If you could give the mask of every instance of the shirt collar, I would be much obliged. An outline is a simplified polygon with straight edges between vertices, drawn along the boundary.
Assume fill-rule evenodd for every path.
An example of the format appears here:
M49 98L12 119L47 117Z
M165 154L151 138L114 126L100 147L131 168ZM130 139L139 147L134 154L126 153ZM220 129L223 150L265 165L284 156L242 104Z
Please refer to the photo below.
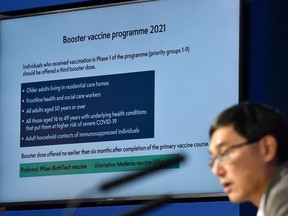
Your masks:
M259 206L257 213L257 216L265 216L264 213L264 208L265 202L266 194L263 194L261 197L260 203Z

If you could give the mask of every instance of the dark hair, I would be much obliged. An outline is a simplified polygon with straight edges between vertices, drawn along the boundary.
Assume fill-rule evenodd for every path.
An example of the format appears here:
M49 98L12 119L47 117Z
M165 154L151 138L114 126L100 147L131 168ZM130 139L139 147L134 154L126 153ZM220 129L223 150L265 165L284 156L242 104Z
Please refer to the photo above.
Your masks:
M224 126L233 125L236 132L247 139L249 141L255 141L260 139L266 135L270 135L274 136L277 141L278 145L277 152L277 156L278 164L288 160L288 125L284 117L279 110L278 110L266 105L250 102L243 102L227 109L220 113L213 122L210 128L210 137L219 128Z

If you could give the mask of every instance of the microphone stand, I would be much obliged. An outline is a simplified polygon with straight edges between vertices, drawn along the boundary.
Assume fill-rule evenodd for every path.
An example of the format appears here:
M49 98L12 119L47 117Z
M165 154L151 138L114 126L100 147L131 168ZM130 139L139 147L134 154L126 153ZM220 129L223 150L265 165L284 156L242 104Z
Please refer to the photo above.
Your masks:
M183 161L185 158L184 156L179 154L178 156L171 158L161 162L154 166L149 167L146 169L130 174L111 180L113 181L107 182L102 184L99 188L100 191L105 192L119 186L135 180L146 176L159 171L170 167ZM170 195L164 195L155 200L152 201L143 206L125 214L121 216L137 216L142 214L148 211L150 211L163 205L167 203L172 200L172 196ZM70 202L65 206L68 210L66 216L74 216L75 210L85 199L81 198ZM93 191L94 190L93 188L88 190L85 193Z

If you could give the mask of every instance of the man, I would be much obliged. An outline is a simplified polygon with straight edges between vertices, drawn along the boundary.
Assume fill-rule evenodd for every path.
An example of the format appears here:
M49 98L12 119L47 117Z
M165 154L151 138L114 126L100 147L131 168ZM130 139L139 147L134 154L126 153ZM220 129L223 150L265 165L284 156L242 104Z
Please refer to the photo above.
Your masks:
M231 201L237 203L249 201L259 208L257 215L272 216L288 216L288 127L286 122L280 112L270 107L250 102L245 102L231 107L223 111L214 121L210 129L210 139L211 143L209 149L211 156L209 163L213 173L218 177L224 188L224 191L228 196Z

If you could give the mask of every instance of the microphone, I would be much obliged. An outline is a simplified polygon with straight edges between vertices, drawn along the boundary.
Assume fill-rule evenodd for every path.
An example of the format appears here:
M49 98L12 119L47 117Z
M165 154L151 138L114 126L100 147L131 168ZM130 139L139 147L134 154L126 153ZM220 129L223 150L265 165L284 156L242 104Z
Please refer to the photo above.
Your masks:
M114 188L121 185L137 179L148 175L162 170L168 168L181 162L185 159L184 155L178 154L178 155L170 158L164 161L160 162L156 165L149 167L146 169L127 175L117 178L109 182L102 184L98 189L103 192L105 192ZM122 216L136 216L143 213L159 207L164 204L168 202L173 198L169 195L165 195L131 212L129 212L125 215ZM77 200L71 201L66 205L66 216L74 216L75 211L79 205L85 201L85 198L78 198ZM81 194L86 194L93 193L94 190L91 188L86 191Z
M169 167L179 163L185 159L185 157L184 156L179 154L179 155L161 162L156 165L149 167L146 169L127 175L117 178L109 182L105 183L100 186L100 190L103 191L107 191L112 189L118 186L129 182L145 176L159 171L166 168L170 168Z

